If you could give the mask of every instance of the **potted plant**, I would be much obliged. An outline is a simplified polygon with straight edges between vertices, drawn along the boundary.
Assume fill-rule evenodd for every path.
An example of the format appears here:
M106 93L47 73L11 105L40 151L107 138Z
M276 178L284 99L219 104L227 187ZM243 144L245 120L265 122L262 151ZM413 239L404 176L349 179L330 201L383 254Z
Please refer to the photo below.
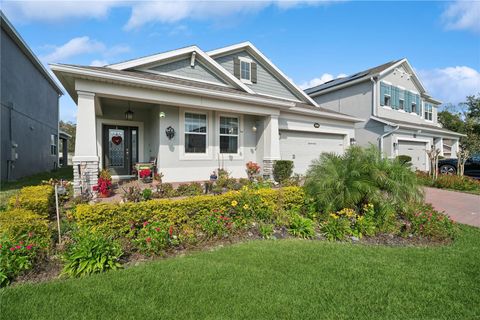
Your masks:
M253 181L255 176L260 173L260 165L252 161L249 161L246 165L247 175L250 181Z
M141 180L145 183L147 183L151 181L152 170L148 168L144 168L139 171L139 176Z
M96 191L101 198L106 198L110 196L111 195L112 183L112 179L110 174L106 169L102 170L98 179L97 184L96 186L93 186L93 191Z

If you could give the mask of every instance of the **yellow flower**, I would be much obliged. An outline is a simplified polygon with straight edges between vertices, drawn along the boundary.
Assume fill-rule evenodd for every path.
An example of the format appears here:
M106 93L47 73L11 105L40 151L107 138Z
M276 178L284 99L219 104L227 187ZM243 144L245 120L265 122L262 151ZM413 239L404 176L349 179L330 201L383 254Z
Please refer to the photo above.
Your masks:
M340 217L338 215L331 213L330 216L331 217L335 219L338 219Z
M244 186L243 185L242 190L247 191L249 190L248 186Z
M249 205L248 204L244 204L243 209L247 210L248 208L249 210Z
M350 218L350 217L354 217L356 213L355 212L353 209L347 208L345 208L336 213L339 215L344 215Z
M237 206L238 202L235 200L234 199L231 203L231 204L233 207Z

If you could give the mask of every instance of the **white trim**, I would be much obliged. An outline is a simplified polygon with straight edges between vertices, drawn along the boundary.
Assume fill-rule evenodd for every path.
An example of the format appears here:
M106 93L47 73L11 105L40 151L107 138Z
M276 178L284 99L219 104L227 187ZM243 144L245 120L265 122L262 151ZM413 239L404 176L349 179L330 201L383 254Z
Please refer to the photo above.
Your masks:
M438 129L432 128L426 128L419 124L418 125L414 124L409 125L403 124L399 124L382 119L372 116L371 115L370 119L380 122L393 127L398 126L399 126L403 129L407 129L422 130L428 132L437 132L437 133L449 136L454 136L456 137L461 136L465 136L465 135L453 132L447 132L443 131L441 127L438 127Z
M233 86L225 84L226 83L220 83L211 81L188 77L174 74L153 70L146 68L140 68L136 70L145 72L150 73L166 76L181 79L210 84L231 88L235 88Z
M391 71L397 68L401 65L402 65L406 66L408 73L409 73L414 77L415 81L420 88L423 94L427 92L424 85L422 83L418 76L406 58L404 58L393 65L380 72L377 76L382 77L387 74Z
M263 63L264 67L268 68L270 72L277 76L282 83L294 91L296 91L300 96L304 97L307 101L315 106L318 106L316 102L307 94L302 90L294 83L278 68L264 55L251 43L248 41L242 43L236 44L222 48L214 50L208 51L207 54L212 57L221 56L227 54L231 52L236 51L243 49L250 50L253 54L256 59Z
M96 125L97 135L96 140L98 153L99 163L99 168L103 168L103 125L113 125L133 127L138 127L138 162L145 162L144 155L144 142L145 138L144 133L144 123L139 121L121 120L101 118L96 117Z
M252 66L253 60L249 58L245 57L238 57L240 65L239 64L240 80L243 82L247 84L253 84L251 80L252 76ZM245 63L247 63L249 68L249 74L250 78L248 79L242 77L242 62Z
M194 94L196 95L213 97L236 101L241 101L276 107L278 108L285 107L291 107L295 103L279 101L247 95L241 95L229 92L214 91L202 88L193 88L193 87L176 84L172 84L154 80L141 79L133 76L121 75L116 75L106 72L90 70L79 67L56 65L52 64L51 68L54 72L63 73L69 73L75 75L89 76L94 77L131 84L142 85L148 87L159 88L171 91ZM68 91L75 100L75 93Z
M164 60L183 55L187 55L191 53L195 52L199 55L196 59L202 58L206 62L207 66L213 67L214 70L217 71L227 79L233 84L235 84L240 88L249 93L254 94L255 92L247 86L225 69L197 46L192 46L184 48L170 51L167 52L149 56L120 63L109 65L107 67L112 69L119 70L124 70L133 68L141 66L149 65L155 63L160 62Z
M321 111L322 110L314 110L298 107L292 107L287 110L286 111L294 113L310 115L314 115L320 117L340 120L352 122L362 122L366 120L364 119L363 119L347 115L337 113Z
M179 130L180 134L179 139L179 160L183 161L186 160L213 160L213 149L214 145L212 133L214 130L212 111L208 110L186 108L179 107ZM206 153L185 153L185 113L202 114L206 115L207 130L206 135Z
M221 157L227 157L233 160L244 160L244 124L243 115L239 114L231 113L217 112L215 119L216 124L215 137L215 154L217 154ZM237 118L239 123L238 128L238 148L237 153L220 153L220 117L232 117Z

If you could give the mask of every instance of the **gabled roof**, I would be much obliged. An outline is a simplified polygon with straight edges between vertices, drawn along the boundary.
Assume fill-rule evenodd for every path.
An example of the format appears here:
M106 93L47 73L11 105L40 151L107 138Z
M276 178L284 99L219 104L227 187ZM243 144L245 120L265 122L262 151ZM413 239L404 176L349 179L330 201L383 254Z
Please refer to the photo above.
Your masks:
M406 59L400 59L385 63L363 71L361 71L349 76L328 81L320 85L303 90L310 95L315 95L315 93L319 93L324 90L335 87L341 85L346 85L356 80L361 80L359 79L365 80L371 77L380 75L381 73L386 71L399 64Z
M116 70L130 70L158 64L182 57L187 57L195 53L195 59L199 59L213 72L228 83L237 88L249 93L254 93L254 91L247 86L241 81L235 77L197 46L190 46L183 48L174 50L134 59L119 63L108 65L105 67Z
M311 104L315 106L318 106L316 102L307 94L302 90L294 83L277 67L251 43L248 41L209 51L206 53L211 57L215 58L229 54L233 52L244 50L250 54L274 75L275 75L280 82L288 88L294 92L306 102Z
M1 27L12 39L31 62L39 71L57 92L59 95L63 95L63 91L41 62L36 56L26 43L1 10L0 11L0 23Z

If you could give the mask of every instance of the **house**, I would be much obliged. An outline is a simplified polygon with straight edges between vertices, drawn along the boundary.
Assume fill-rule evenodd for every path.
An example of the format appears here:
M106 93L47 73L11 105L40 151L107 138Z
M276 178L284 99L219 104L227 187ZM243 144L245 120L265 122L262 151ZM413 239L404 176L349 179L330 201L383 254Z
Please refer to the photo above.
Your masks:
M245 164L250 161L260 163L264 175L270 175L274 161L280 159L294 160L295 172L304 173L311 161L323 152L342 153L354 138L354 123L360 119L320 107L252 44L246 42L207 52L196 46L188 47L101 67L55 64L50 67L78 106L75 154L73 158L74 170L74 188L77 193L95 183L99 169L106 168L117 178L131 177L133 163L155 161L166 182L206 181L213 170L224 168L235 177L246 177Z
M412 157L412 164L415 169L425 171L429 169L429 162L427 152L433 146L439 150L443 156L443 141L447 139L452 142L450 156L455 158L459 147L459 139L462 135L442 128L437 119L437 110L441 102L430 96L406 58L386 63L344 78L339 78L305 90L308 95L322 108L365 119L355 125L355 137L358 144L365 147L371 144L377 145L385 155L391 158L401 155L407 155Z
M2 12L0 11L1 37L0 69L1 140L0 161L0 180L14 180L24 176L54 169L58 166L58 145L59 97L62 93L62 90Z

